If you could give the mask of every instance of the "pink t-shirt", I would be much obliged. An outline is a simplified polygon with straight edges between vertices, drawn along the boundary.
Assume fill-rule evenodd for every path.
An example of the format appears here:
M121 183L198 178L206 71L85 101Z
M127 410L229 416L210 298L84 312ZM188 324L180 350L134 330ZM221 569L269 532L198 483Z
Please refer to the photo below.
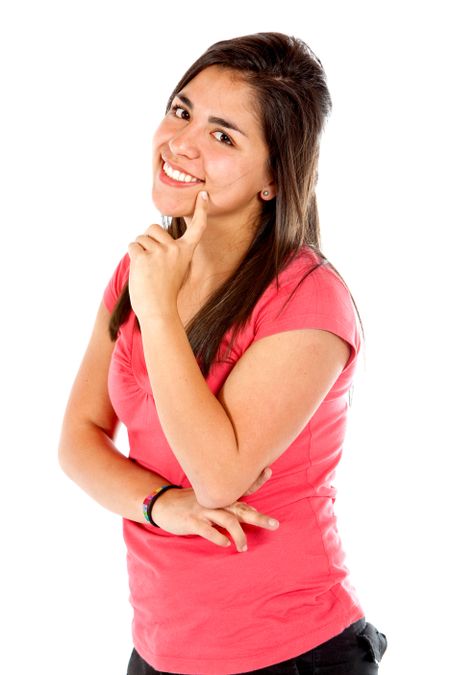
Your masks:
M241 499L280 521L276 532L244 524L249 550L240 554L233 545L224 549L196 535L178 536L152 526L123 519L123 532L126 545L131 602L134 612L132 631L134 645L139 654L158 671L199 675L228 675L255 670L295 657L332 638L365 614L350 582L333 509L336 491L332 483L342 450L345 433L349 393L360 347L360 333L350 294L338 276L326 265L315 270L303 281L285 306L286 300L301 277L320 259L308 246L280 273L278 292L275 279L261 295L245 328L241 331L227 361L215 363L205 381L216 396L236 362L255 340L286 330L316 328L331 331L346 340L352 349L349 361L325 399L298 437L271 466L274 475L256 492ZM121 327L111 361L108 380L109 394L117 416L127 426L131 459L161 475L170 483L191 487L160 426L145 365L141 336L135 324L134 312ZM125 253L104 292L104 303L111 312L116 300L129 275L129 256ZM221 347L228 344L231 328L225 336Z

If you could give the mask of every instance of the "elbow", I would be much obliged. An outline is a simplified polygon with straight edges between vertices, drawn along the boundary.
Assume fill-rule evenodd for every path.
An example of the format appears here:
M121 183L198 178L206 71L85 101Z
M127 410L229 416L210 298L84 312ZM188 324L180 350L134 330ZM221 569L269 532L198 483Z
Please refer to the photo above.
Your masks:
M190 479L197 501L202 508L213 509L225 508L241 498L247 489L247 484L245 484L243 472L240 467L233 467L233 470L226 471L223 466L221 470L216 469L207 476L197 474Z
M70 465L68 448L68 444L61 439L57 451L57 458L58 464L60 468L66 475L70 477Z
M202 497L196 497L198 502L200 506L206 509L215 509L224 508L225 506L229 506L232 502L220 499Z
M199 505L203 508L207 509L211 509L218 508L216 505L216 501L211 497L211 494L203 489L199 489L197 486L194 490L195 497Z
M57 448L57 459L59 467L64 473L70 477L70 469L73 462L74 432L74 428L73 419L66 413L61 426L59 440Z
M72 425L66 423L62 426L57 452L57 460L60 468L70 479L73 472L74 467L76 463L78 453L75 450L83 445L83 440L79 438L77 431Z
M227 507L234 503L237 500L229 499L219 499L215 500L210 501L208 506L205 506L205 508L214 509L219 509Z
M225 490L219 487L207 491L203 490L201 491L195 490L196 499L200 506L207 509L219 509L229 506L239 499L238 495L230 490Z

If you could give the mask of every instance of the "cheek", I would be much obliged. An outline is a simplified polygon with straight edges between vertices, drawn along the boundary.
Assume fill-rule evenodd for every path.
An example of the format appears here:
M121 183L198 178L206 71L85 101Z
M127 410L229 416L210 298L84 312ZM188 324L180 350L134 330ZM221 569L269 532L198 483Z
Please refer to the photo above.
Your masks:
M173 133L172 124L171 126L170 120L164 119L159 125L156 129L153 135L152 144L153 149L156 150L159 146L168 141Z
M153 160L155 163L159 161L161 153L161 146L163 145L163 141L161 135L159 134L159 130L157 130L153 136L152 141L152 154Z
M158 140L159 138L162 134L164 129L165 123L166 122L162 121L155 130L153 136L153 144L155 144Z
M229 172L222 175L216 180L209 180L207 186L211 191L211 197L217 203L232 200L234 201L242 199L245 201L253 194L258 192L258 188L254 184L254 170L247 168L241 168L239 171Z
M207 185L218 191L229 189L235 191L248 189L251 175L254 173L254 167L250 166L246 163L238 162L235 159L228 157L224 159L223 154L219 154L209 162L207 167L205 164L205 171L207 178Z

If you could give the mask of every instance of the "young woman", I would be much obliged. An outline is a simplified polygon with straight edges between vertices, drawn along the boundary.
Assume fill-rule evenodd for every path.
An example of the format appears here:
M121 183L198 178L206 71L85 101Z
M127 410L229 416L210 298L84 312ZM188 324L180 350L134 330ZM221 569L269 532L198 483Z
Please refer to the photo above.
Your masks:
M386 638L366 618L349 578L333 509L336 492L332 482L344 439L349 394L362 338L352 297L340 275L320 251L319 224L315 195L320 138L331 102L322 65L303 41L280 33L260 33L214 43L187 71L173 91L153 141L153 202L164 217L164 226L153 224L129 245L105 289L93 333L70 396L62 429L59 456L62 469L100 504L123 517L133 618L133 649L127 673L174 673L214 675L254 672L277 673L373 674L386 648ZM130 458L119 453L113 443L119 420L128 427Z

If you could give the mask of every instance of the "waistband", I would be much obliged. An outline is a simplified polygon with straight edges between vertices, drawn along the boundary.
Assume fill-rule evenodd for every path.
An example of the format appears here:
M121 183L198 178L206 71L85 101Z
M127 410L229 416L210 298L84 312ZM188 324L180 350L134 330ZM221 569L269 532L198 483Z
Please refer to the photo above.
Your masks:
M365 617L362 617L362 618L351 624L339 634L341 635L345 635L350 634L355 635L365 628L367 622Z

